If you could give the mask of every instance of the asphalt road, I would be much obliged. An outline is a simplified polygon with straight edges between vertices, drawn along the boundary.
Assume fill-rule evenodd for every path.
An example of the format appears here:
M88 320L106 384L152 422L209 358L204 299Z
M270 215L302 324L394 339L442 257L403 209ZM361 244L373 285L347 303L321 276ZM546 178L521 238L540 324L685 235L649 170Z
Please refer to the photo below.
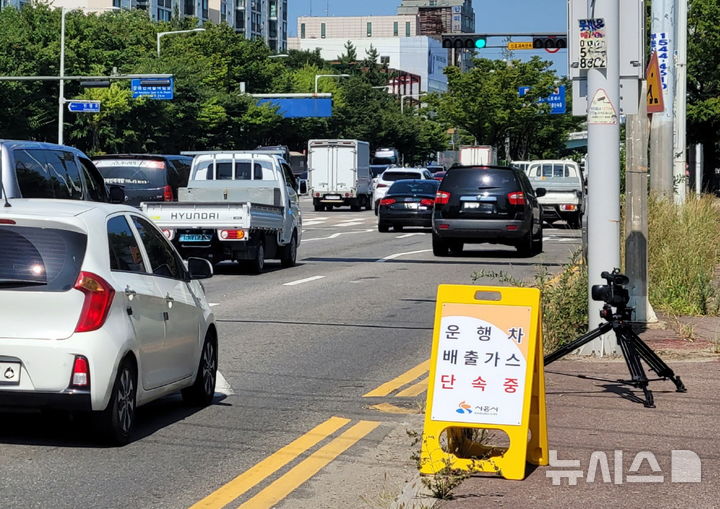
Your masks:
M347 463L378 446L401 416L372 410L363 394L409 370L429 358L436 287L440 283L471 284L473 271L504 271L517 278L529 278L541 265L554 272L581 245L579 232L558 227L545 229L545 252L531 259L518 258L514 248L488 245L473 247L461 257L439 258L432 256L429 231L377 232L376 218L371 211L353 213L346 209L315 213L305 200L303 238L296 268L281 269L279 263L269 262L263 275L250 275L238 264L223 264L205 286L220 326L220 370L226 383L219 387L215 404L199 411L186 408L178 396L166 398L140 409L136 441L122 448L99 447L92 439L85 424L54 415L0 413L0 499L5 507L91 507L178 508L191 506L333 416L349 420L343 431L361 422L355 437L336 453ZM234 483L224 493L233 508L250 499L296 464L291 462L274 470L262 464L260 482L241 489ZM291 490L280 506L320 507L319 498L328 494L313 488L314 478ZM393 398L403 406L422 407L425 393L411 398ZM349 487L355 480L351 477L342 481ZM333 470L333 463L315 470ZM375 403L393 399L373 398ZM268 491L282 492L275 485Z

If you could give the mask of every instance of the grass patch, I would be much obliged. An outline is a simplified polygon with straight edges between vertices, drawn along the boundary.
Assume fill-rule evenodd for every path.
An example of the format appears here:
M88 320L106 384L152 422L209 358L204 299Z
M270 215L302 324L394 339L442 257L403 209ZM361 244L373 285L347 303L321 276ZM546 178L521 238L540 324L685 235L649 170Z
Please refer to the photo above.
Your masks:
M714 196L704 195L698 198L692 194L684 204L677 205L670 200L654 197L649 200L649 298L655 308L674 315L700 315L717 314L720 307L717 284L715 280L716 269L720 263L720 206Z

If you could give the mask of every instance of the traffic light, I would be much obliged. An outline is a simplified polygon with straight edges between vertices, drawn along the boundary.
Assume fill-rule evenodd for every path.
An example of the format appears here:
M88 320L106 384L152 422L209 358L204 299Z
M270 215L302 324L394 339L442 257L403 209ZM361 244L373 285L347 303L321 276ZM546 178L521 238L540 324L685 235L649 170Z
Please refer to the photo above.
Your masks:
M567 48L567 36L560 36L548 37L545 36L541 37L533 37L533 49L556 49Z
M442 42L443 48L453 49L451 48L460 49L481 49L486 47L487 43L487 38L485 35L477 34L444 34L442 37Z

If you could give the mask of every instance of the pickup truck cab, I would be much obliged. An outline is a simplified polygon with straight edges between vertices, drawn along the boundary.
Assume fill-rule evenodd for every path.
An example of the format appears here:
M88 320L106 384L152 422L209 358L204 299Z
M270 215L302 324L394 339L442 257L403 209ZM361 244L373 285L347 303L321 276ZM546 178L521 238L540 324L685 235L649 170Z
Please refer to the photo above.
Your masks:
M533 160L528 166L526 173L534 189L546 188L546 194L538 199L543 209L544 218L547 222L551 223L557 220L565 220L571 228L580 228L584 211L585 193L584 179L577 163L571 160Z
M302 220L296 181L287 162L278 155L248 151L195 152L187 188L179 188L178 202L158 202L142 203L141 208L163 231L184 258L192 256L206 258L215 264L227 260L248 262L253 273L261 273L266 259L279 259L284 267L294 266L302 232Z

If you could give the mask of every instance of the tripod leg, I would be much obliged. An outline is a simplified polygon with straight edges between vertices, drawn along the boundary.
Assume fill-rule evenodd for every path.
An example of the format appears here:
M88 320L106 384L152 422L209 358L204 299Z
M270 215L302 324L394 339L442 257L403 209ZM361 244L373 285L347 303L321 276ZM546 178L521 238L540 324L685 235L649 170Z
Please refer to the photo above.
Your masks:
M596 338L608 332L612 329L612 324L608 322L602 324L597 328L591 331L569 343L560 347L553 352L544 357L544 365L546 366Z
M639 355L658 376L664 378L671 380L676 385L676 392L688 392L679 376L675 375L673 371L641 338L628 326L625 334L633 343Z
M644 406L648 408L654 408L654 398L648 386L649 382L644 370L640 361L640 357L635 347L634 338L626 336L626 332L622 327L615 330L618 343L622 351L631 376L630 384L638 388L642 389L645 397Z

